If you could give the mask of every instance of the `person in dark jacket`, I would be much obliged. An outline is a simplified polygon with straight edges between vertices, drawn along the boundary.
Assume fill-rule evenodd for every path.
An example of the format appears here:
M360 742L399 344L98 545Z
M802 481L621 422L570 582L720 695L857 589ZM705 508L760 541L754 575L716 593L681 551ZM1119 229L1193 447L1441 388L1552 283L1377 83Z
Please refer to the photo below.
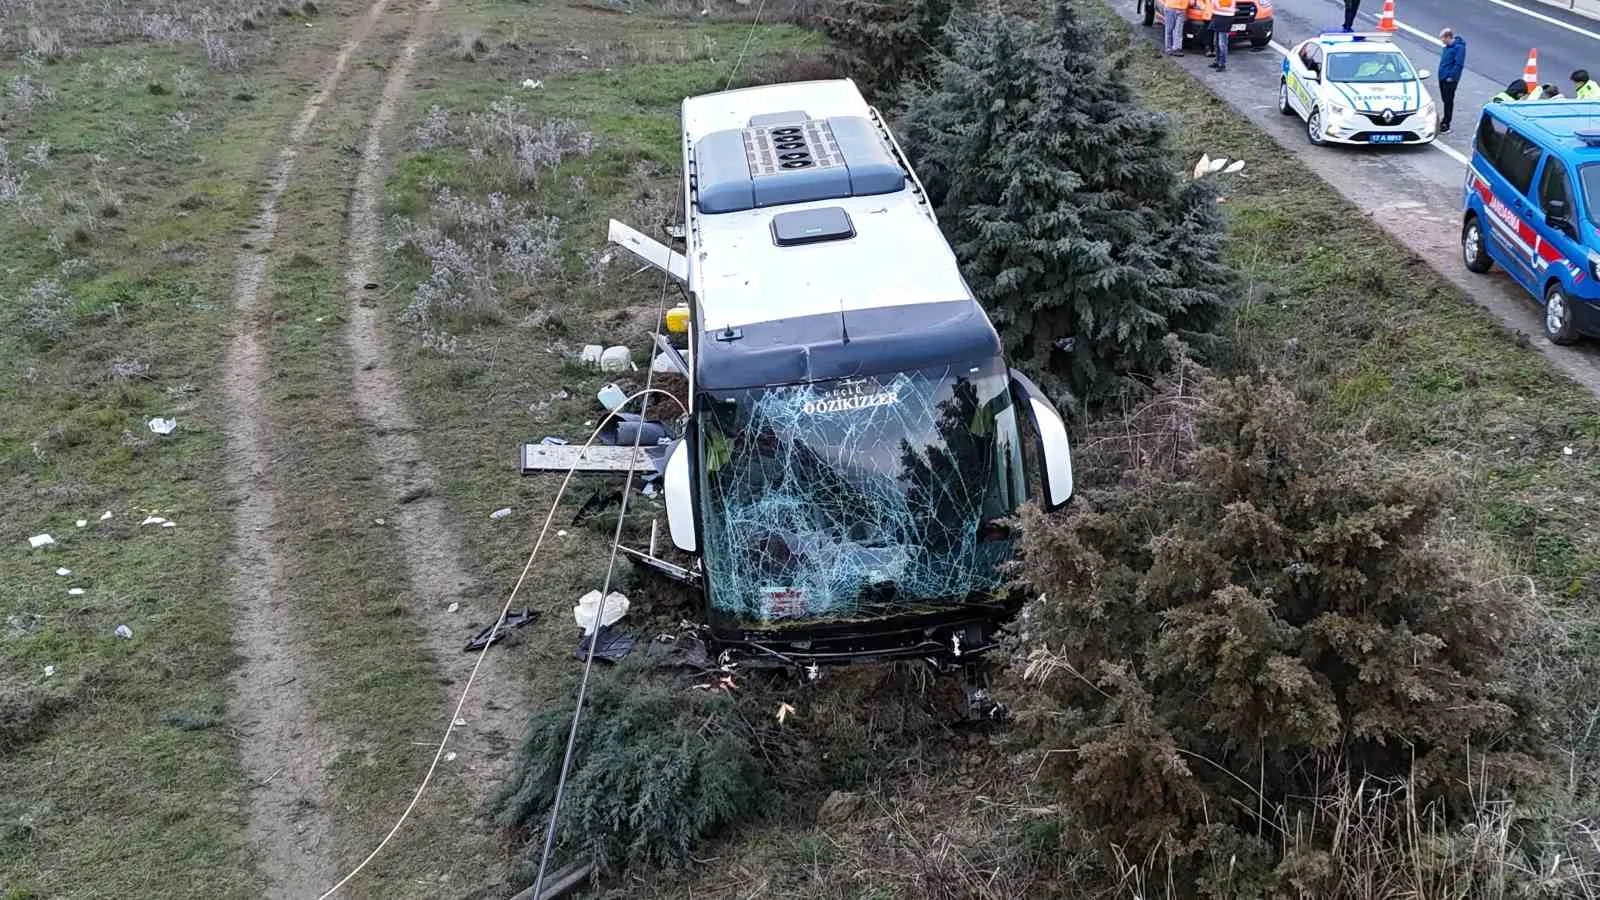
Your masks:
M1452 29L1446 28L1440 32L1439 37L1443 45L1438 71L1442 108L1439 125L1440 133L1450 132L1456 91L1464 71L1467 50L1464 38L1455 35Z
M1354 23L1360 6L1360 0L1343 0L1344 10L1343 32L1352 32Z

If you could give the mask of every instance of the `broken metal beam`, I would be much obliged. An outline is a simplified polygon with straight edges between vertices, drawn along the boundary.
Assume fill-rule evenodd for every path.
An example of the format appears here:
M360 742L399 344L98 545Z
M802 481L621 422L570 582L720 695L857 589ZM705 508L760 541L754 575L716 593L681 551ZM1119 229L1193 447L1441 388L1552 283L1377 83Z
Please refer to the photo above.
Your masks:
M586 448L572 445L551 445L536 443L522 444L519 462L520 473L526 475L575 470L581 472L627 473L631 471L638 473L650 473L658 471L648 452L652 447L613 446L597 445Z

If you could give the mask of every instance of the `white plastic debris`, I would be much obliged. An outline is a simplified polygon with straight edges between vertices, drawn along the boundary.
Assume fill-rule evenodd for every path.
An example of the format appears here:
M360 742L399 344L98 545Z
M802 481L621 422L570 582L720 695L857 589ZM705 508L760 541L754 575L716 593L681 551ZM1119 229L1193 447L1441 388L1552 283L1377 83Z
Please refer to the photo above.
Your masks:
M144 525L162 525L167 521L164 517L153 516L148 516L139 524Z
M542 80L524 79L521 86L526 89L535 90L543 88Z
M67 592L70 596L80 596L85 593L85 589L81 588L76 587L72 588L69 588Z
M601 359L605 349L603 346L596 344L590 344L584 346L580 354L580 360L587 364L597 366L601 365Z
M173 528L178 527L176 523L169 520L162 523L160 527L167 528Z
M568 532L565 530L557 530L558 537L564 537L568 535Z
M597 589L582 596L573 610L575 620L583 629L586 635L593 634L595 627L595 618L600 614L601 594ZM612 592L605 597L604 614L600 621L601 627L609 626L620 620L628 612L629 602L625 596L617 592Z
M117 637L130 640L133 635L132 629L125 625L118 625L114 632Z
M1203 153L1200 159L1197 163L1193 171L1193 178L1198 179L1208 172L1211 162L1209 155Z
M444 757L444 761L450 762L454 761L457 757L457 753L453 752L447 752Z
M461 605L457 602L452 602L447 609L447 613L454 613L458 611Z
M88 522L84 519L80 519L75 521L75 526L79 528L83 528L87 526Z
M1574 455L1575 452L1573 448L1569 446L1565 446L1563 449L1563 455L1569 456Z
M631 353L627 347L618 345L606 348L602 353L599 360L599 366L602 372L618 372L628 370L632 365Z
M29 537L30 548L36 549L56 543L53 538L49 533Z
M604 407L613 412L617 411L626 401L627 397L626 393L614 383L608 383L600 389L597 395L598 399Z
M1225 156L1211 161L1209 172L1215 173L1221 170L1227 165L1229 160Z
M1245 166L1245 161L1241 160L1235 160L1234 162L1228 165L1224 171L1225 174L1235 174L1241 171Z
M99 518L100 521L104 521L109 520L112 516L111 511L105 511Z
M56 574L63 577L71 575L71 570L65 567L61 567L56 570Z
M456 727L465 727L467 724L467 720L460 718L454 719L453 726Z
M55 667L52 665L46 665L44 668L44 673L45 677L53 677L55 674Z
M177 424L175 419L156 417L149 420L148 425L149 429L153 432L160 435L169 435L175 431Z
M511 514L511 508L502 508L494 511L490 514L490 519L499 519L507 517Z

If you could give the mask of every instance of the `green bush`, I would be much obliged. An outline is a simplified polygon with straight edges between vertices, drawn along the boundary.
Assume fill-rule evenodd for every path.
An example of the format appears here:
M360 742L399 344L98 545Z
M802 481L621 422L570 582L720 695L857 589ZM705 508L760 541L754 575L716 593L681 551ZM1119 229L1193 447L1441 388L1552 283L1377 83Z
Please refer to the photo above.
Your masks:
M1053 22L1041 25L995 12L957 16L950 25L949 50L933 67L929 84L909 89L899 128L969 281L1005 339L1009 353L1058 398L1085 404L1133 391L1135 376L1157 371L1166 360L1163 340L1174 333L1199 350L1207 349L1226 309L1233 276L1220 260L1224 224L1209 183L1187 180L1175 164L1168 120L1139 106L1118 61L1108 64L1098 34L1078 19L1068 0L1056 0Z
M630 664L594 673L557 824L558 845L570 851L590 855L602 871L613 872L634 864L672 866L686 862L695 844L726 827L756 815L769 789L767 777L754 751L754 735L732 699L654 676L643 666ZM499 799L499 823L528 832L537 853L542 843L572 719L571 703L535 715L522 753L520 770Z
M945 49L945 29L954 11L970 5L966 0L830 0L820 11L820 24L835 46L841 48L849 59L851 77L872 97L892 96L906 83L924 74L931 59Z
M1304 405L1274 380L1209 378L1185 365L1151 402L1090 442L1075 508L1060 517L1025 512L1019 571L1034 597L1018 618L1012 701L1029 739L1044 749L1044 775L1107 859L1169 859L1183 882L1210 896L1233 896L1251 872L1307 896L1346 896L1310 888L1346 871L1351 822L1363 829L1363 847L1425 846L1413 825L1426 818L1439 835L1454 833L1489 806L1529 796L1546 750L1542 719L1505 655L1528 638L1525 604L1495 584L1478 585L1431 539L1444 495L1434 478L1386 465L1363 434L1319 431ZM1367 816L1381 793L1391 814Z

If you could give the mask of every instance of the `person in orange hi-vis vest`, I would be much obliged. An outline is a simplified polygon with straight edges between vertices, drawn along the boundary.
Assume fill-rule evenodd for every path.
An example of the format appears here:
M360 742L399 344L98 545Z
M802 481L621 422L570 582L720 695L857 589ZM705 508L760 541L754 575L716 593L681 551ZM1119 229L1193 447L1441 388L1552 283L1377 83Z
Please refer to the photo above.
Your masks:
M1183 56L1184 25L1189 4L1188 0L1162 0L1164 8L1163 13L1164 38L1163 49L1168 56Z
M1231 30L1237 10L1236 0L1209 0L1211 8L1210 28L1214 44L1214 61L1209 67L1218 71L1225 71L1227 61Z

